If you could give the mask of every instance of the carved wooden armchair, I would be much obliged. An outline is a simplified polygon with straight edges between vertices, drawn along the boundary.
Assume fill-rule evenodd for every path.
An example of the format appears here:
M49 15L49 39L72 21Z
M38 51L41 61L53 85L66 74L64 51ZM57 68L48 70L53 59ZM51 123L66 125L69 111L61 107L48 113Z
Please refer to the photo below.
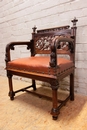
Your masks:
M33 39L27 42L12 42L6 45L6 55L5 57L7 74L9 86L9 95L11 100L13 100L16 93L22 91L28 91L28 88L33 88L33 90L36 90L36 87L35 80L43 81L48 83L52 86L49 87L52 89L52 100L53 106L51 112L53 119L56 120L58 116L60 108L70 99L72 102L74 99L74 79L75 59L75 51L76 31L76 22L78 21L75 17L72 21L73 25L71 28L69 26L65 26L54 28L47 29L41 30L37 30L37 33L36 31L36 27L33 28L32 38ZM63 101L61 101L61 103L58 107L57 92L57 91L59 87L59 81L69 75L70 77L70 93L68 97ZM14 50L14 47L18 45L26 45L28 50L29 48L31 52L31 56L30 57L20 58L13 60L11 60L10 53L10 49ZM21 89L16 91L13 90L12 80L12 76L14 75L26 77L32 79L32 85ZM70 57L70 59L65 58L61 58L62 53L64 55L69 55ZM37 54L44 54L44 55L45 56L40 56L42 55L37 56ZM45 54L49 54L47 55L45 55ZM61 55L60 56L60 57L57 56Z

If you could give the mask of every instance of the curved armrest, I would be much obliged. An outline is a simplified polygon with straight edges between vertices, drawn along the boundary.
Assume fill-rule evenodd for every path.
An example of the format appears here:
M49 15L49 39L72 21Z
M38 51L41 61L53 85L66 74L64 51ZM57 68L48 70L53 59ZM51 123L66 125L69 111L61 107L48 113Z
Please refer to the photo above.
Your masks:
M68 42L69 43L68 46L71 53L74 53L74 39L70 38L62 37L55 37L51 45L51 49L50 62L50 66L53 67L57 67L57 49L61 41L62 42Z
M57 48L60 48L57 46L61 46L60 49L64 49L63 48L60 44L61 42L64 43L65 42L66 43L67 41L67 44L66 44L68 47L67 51L68 50L70 50L71 53L75 52L74 51L74 46L73 42L74 44L74 39L65 37L58 37L54 39L54 41L56 45Z
M66 37L58 37L57 39L57 36L54 40L54 43L56 39L56 42L62 42L60 41L68 42L72 42L73 44L74 39Z
M33 40L29 41L31 42L12 42L8 44L7 43L6 50L5 59L6 63L10 61L11 60L10 55L10 50L14 50L14 46L19 45L27 45L27 49L31 49L32 51L32 44L30 43L33 43Z

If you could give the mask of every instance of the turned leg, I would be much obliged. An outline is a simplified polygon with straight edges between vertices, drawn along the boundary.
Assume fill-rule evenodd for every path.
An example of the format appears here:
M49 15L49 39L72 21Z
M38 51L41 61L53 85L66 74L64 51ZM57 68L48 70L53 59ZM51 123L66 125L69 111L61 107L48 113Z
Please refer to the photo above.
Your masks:
M58 111L57 107L58 107L57 94L57 89L52 89L52 94L53 106L51 113L53 117L53 120L57 120L59 112Z
M73 72L70 76L70 97L71 95L70 100L73 101L74 99L74 74Z
M36 85L35 80L32 80L32 84L33 90L36 90Z
M9 95L11 100L15 100L14 99L15 94L13 90L12 79L12 75L10 73L8 76L7 74L9 86L9 94L7 95Z

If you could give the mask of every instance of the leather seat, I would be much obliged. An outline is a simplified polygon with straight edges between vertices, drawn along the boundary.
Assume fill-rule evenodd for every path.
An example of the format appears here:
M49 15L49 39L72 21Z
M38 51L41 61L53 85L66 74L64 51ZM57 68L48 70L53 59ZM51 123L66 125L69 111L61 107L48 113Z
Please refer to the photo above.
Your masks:
M9 70L9 69L22 70L30 72L39 73L51 75L56 75L57 73L57 75L62 73L69 69L72 69L70 68L74 67L74 63L70 60L63 58L58 58L57 61L58 68L57 69L53 68L52 69L49 65L50 57L46 56L37 56L33 57L30 57L29 59L29 57L17 59L12 61L8 62L6 69ZM56 69L56 73L55 71Z

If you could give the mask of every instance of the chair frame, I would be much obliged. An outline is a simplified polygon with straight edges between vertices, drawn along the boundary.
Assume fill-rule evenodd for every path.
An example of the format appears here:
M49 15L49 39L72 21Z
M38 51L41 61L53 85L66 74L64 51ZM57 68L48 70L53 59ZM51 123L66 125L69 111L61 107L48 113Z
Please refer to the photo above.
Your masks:
M56 30L60 31L59 32L55 31L57 32L56 34L60 33L64 35L64 34L69 33L70 33L70 38L60 37L59 39L55 40L54 41L51 45L50 50L50 64L49 62L50 67L55 68L57 68L58 67L57 62L57 53L60 54L68 54L70 56L70 60L72 60L75 65L75 53L76 35L76 31L77 27L76 26L76 22L78 21L75 17L72 21L73 25L70 30L68 30L69 26L65 26L54 28L39 30L38 29L36 34L36 27L33 28L32 38L33 39L27 42L12 42L8 44L7 43L6 50L5 58L7 74L9 86L9 95L11 100L15 100L14 99L15 94L21 91L26 91L30 93L34 93L32 92L28 90L28 89L32 87L35 92L36 88L36 85L35 80L39 80L41 81L48 82L51 86L52 92L52 100L53 106L51 112L53 118L55 121L58 117L59 112L62 106L64 106L69 99L72 101L74 100L74 73L75 67L72 68L66 71L62 74L58 76L56 74L53 79L52 77L45 74L37 74L33 72L25 72L23 69L22 71L13 69L7 69L7 66L10 61L11 61L11 57L10 50L14 50L14 47L18 45L26 45L28 50L29 48L31 52L31 56L35 56L36 55L35 44L35 37L38 36L38 37L44 35L42 36L46 35L50 36L49 35L54 32L51 31ZM68 97L63 101L57 99L58 94L57 91L59 87L59 81L69 75L70 77L70 93ZM19 90L14 91L13 89L12 78L13 74L14 75L25 77L32 79L32 85L21 89ZM71 48L71 52L67 52L63 50L63 51L58 50L58 53L57 50L58 45L61 41L64 42L68 42L72 44L74 44L74 48ZM42 54L49 54L49 51L40 51L37 53ZM50 101L51 99L51 98L43 95L43 97L48 98ZM60 102L60 104L58 107L58 102ZM39 93L38 95L41 96ZM33 94L35 94L37 95L36 93Z

